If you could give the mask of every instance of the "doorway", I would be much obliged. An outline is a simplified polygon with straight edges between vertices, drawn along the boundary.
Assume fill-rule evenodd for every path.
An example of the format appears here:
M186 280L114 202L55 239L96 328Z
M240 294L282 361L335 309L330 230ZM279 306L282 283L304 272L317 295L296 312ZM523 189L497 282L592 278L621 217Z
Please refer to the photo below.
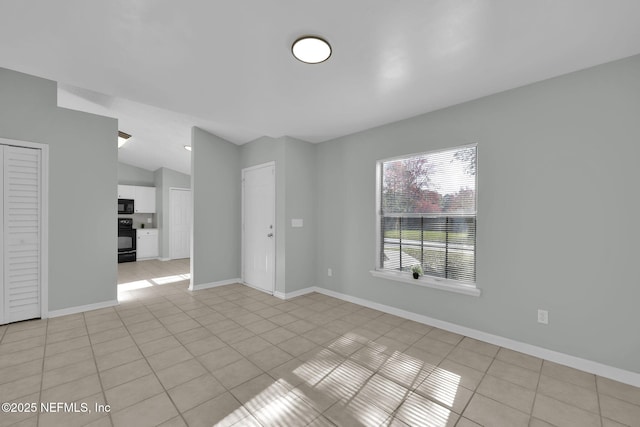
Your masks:
M2 280L0 288L0 324L8 323L47 316L47 231L46 227L47 203L46 167L48 163L48 149L44 145L0 138L0 276Z
M271 162L242 170L242 276L245 284L273 295L275 284L275 163Z
M170 188L169 193L169 221L170 225L169 240L169 254L171 259L176 259L189 258L191 250L191 224L192 220L191 209L191 190L182 188Z

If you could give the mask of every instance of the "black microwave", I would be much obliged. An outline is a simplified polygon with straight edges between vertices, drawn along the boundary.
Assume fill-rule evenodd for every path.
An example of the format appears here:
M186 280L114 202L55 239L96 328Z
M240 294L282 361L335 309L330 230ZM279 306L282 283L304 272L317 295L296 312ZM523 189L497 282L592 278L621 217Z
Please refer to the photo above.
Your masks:
M118 214L133 214L134 212L134 200L132 199L118 199Z

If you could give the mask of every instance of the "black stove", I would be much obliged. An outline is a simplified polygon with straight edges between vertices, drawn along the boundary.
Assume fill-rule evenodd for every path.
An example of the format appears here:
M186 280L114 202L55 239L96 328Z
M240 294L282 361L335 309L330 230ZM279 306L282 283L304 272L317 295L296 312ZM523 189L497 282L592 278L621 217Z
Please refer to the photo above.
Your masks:
M131 262L136 262L136 231L133 227L133 218L118 218L118 263Z

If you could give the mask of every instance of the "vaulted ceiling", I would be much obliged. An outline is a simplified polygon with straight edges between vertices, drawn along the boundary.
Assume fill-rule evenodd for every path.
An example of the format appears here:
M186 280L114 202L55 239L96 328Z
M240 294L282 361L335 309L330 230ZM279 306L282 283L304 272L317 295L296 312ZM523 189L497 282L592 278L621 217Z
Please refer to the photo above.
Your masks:
M3 0L0 4L0 66L59 81L59 105L119 117L121 130L134 135L131 145L120 150L121 161L152 170L162 166L188 172L190 158L182 146L189 143L191 125L197 125L238 145L262 136L278 137L287 135L312 142L319 142L609 61L640 53L640 2L633 0L322 0L215 0L120 0L98 1L76 0ZM292 42L304 34L321 35L331 43L334 52L327 62L310 66L294 59L290 52Z

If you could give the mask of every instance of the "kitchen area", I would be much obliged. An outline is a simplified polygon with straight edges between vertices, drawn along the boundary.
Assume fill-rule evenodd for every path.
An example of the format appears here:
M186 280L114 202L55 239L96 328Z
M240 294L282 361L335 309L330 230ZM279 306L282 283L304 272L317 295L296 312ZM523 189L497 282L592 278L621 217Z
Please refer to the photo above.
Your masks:
M188 263L190 257L191 241L191 176L165 167L152 170L119 162L118 167L117 200L118 204L117 224L118 234L118 260L119 270L132 271L153 265L159 268L169 268L170 261L180 261ZM133 279L141 275L135 274L127 279Z
M156 206L156 187L128 185L118 185L118 263L133 262L140 260L155 259L159 257L159 235Z
M118 183L117 190L118 212L117 216L118 228L118 301L126 301L144 294L147 289L154 286L177 283L188 283L190 271L191 201L190 176L177 171L162 167L153 171L119 162L118 167Z

